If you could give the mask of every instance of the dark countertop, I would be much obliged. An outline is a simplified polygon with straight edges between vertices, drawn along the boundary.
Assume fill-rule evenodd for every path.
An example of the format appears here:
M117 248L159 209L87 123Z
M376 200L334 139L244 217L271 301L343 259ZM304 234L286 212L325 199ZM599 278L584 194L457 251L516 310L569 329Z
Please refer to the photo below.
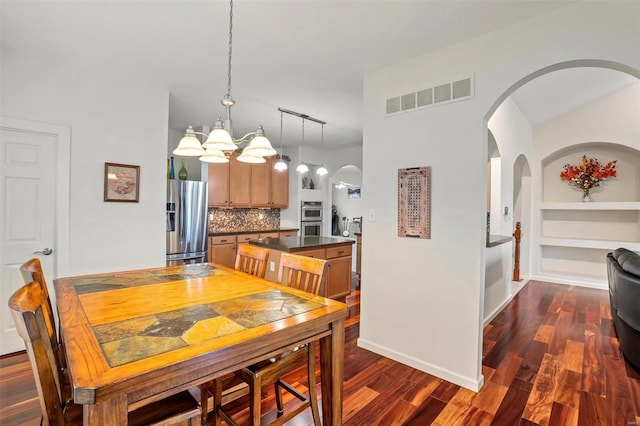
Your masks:
M355 241L351 239L335 237L322 237L309 236L305 237L293 237L273 238L259 239L250 241L248 243L270 249L293 253L306 250L323 248L327 247L353 244Z
M296 228L278 228L276 229L264 229L256 230L234 231L210 232L208 232L208 236L224 236L233 235L250 234L269 233L274 232L297 231L300 229Z
M494 247L505 243L510 242L513 240L513 236L495 235L489 235L486 243L486 247Z

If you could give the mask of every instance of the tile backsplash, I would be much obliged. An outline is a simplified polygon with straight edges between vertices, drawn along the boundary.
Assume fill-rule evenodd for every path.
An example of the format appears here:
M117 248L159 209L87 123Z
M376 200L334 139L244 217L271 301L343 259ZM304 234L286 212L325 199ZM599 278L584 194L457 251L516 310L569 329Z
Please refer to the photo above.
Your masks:
M225 232L271 230L280 228L280 209L238 209L208 208L208 232Z

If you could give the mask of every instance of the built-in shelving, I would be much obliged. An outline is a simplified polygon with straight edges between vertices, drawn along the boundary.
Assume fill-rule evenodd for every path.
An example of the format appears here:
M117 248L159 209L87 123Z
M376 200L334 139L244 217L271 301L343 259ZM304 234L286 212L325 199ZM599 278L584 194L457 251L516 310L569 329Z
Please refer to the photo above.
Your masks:
M538 228L533 239L536 245L536 263L533 275L538 278L603 288L607 288L607 277L606 254L618 248L623 247L640 253L640 156L640 151L625 146L609 143L586 143L560 150L543 160L541 173L543 178L538 209ZM601 159L617 159L618 176L593 192L592 197L597 201L585 202L580 200L580 192L571 188L557 177L564 164L576 162L583 154Z
M640 251L640 243L638 242L621 241L601 240L581 239L561 238L546 238L542 237L539 242L541 246L571 247L576 248L583 248L603 250L614 250L618 248L623 247L633 251Z
M633 202L545 202L540 205L541 210L636 210L640 211L640 202L631 201Z

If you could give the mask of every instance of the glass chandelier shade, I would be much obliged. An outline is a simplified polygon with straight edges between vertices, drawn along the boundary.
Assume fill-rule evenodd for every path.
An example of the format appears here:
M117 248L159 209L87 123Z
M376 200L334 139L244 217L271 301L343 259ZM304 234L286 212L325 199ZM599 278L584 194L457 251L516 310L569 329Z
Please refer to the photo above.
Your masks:
M225 163L230 160L225 156L224 152L218 149L207 148L204 155L199 158L200 161L210 163Z
M303 162L302 162L296 167L296 171L299 173L303 174L308 172L309 170L308 166Z
M264 135L264 129L260 125L255 135L243 152L249 154L253 156L271 156L277 154L277 152L271 145L268 139Z
M316 170L316 174L320 176L323 176L328 174L328 172L327 168L323 165L322 165Z
M203 145L203 148L207 149L208 148L217 149L223 151L234 151L237 147L235 143L234 143L230 134L224 127L222 119L218 118L215 123L214 128L210 133L206 141Z
M196 132L193 130L192 126L188 126L184 137L181 139L177 148L173 150L173 154L180 156L200 156L205 154L205 152L196 136Z
M256 163L265 163L266 161L263 157L258 155L254 155L246 150L246 147L241 154L241 155L237 157L237 160L241 162L258 164Z

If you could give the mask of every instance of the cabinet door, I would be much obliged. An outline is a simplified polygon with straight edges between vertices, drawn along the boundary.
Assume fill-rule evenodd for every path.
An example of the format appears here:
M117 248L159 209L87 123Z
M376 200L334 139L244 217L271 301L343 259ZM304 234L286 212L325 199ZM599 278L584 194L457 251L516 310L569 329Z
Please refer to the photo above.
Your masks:
M229 163L229 207L250 207L250 186L251 164L237 161L237 154L234 154L231 158Z
M229 163L210 163L208 169L208 202L209 206L227 206L229 201Z
M235 266L236 248L236 243L230 244L224 244L214 245L210 247L212 259L212 262L218 264L232 268Z
M271 207L270 193L271 175L271 170L273 166L273 162L270 158L266 158L266 162L259 164L251 164L251 207Z
M348 255L347 257L335 258L328 261L328 265L325 286L325 297L335 299L342 300L350 293L351 287L351 267L352 257Z
M281 171L275 170L272 165L271 170L271 189L270 193L271 199L271 207L278 208L288 208L289 204L289 169Z

